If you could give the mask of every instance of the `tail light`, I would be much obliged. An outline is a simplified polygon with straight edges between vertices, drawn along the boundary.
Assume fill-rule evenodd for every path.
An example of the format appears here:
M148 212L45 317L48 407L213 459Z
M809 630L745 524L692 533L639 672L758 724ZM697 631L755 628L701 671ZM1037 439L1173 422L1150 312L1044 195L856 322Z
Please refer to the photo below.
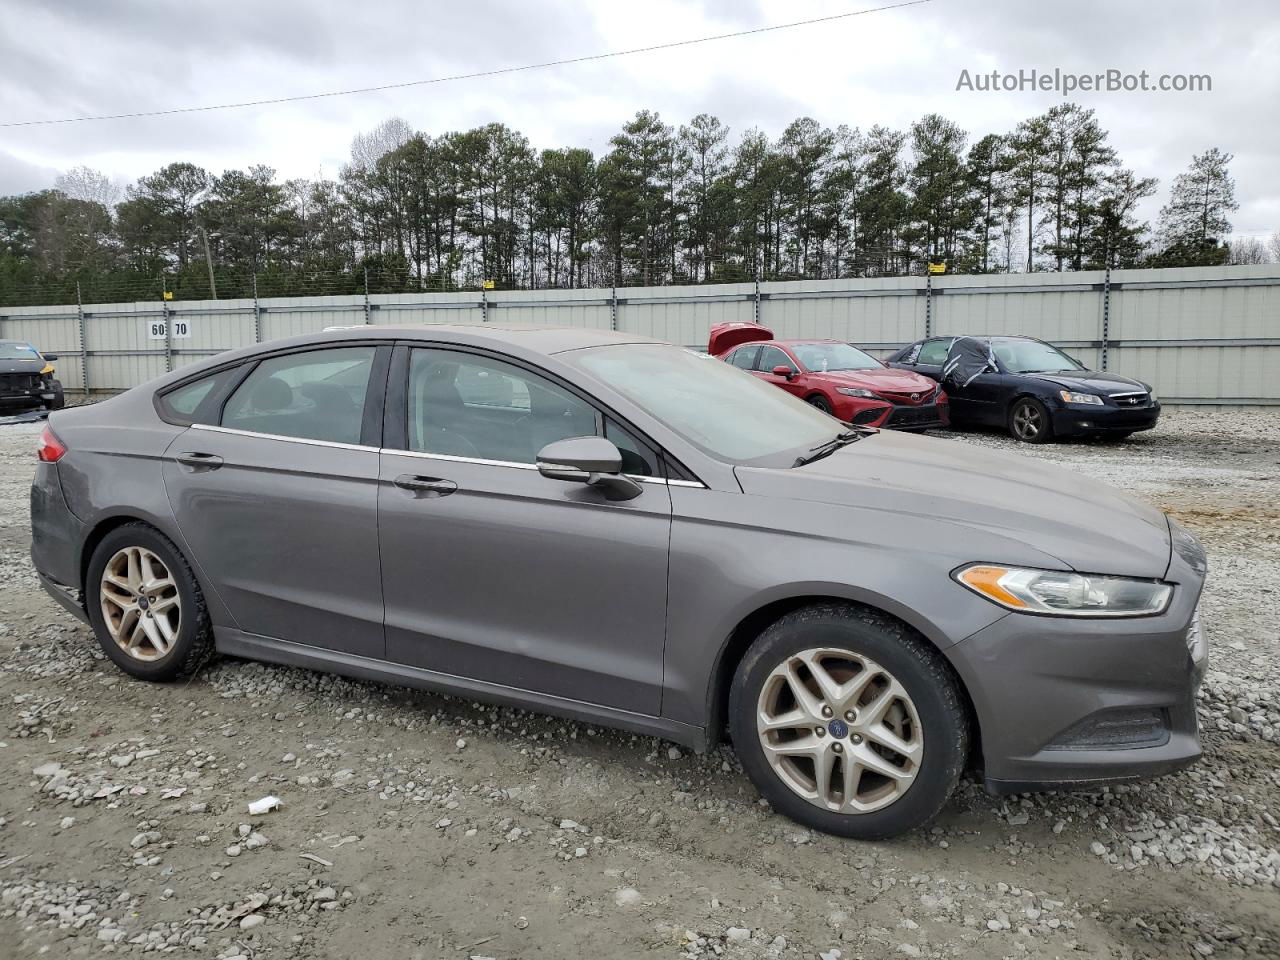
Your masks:
M60 460L68 451L67 447L46 424L40 436L37 448L37 457L41 462L54 463Z

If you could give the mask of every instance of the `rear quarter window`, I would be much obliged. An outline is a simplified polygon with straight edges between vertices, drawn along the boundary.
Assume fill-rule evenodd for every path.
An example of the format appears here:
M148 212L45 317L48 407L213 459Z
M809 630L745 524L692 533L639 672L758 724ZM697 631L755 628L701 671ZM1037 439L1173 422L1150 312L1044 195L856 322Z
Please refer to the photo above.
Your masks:
M172 422L188 424L197 423L216 424L218 420L217 400L223 389L237 373L238 367L223 370L181 385L157 396L157 405L164 419Z

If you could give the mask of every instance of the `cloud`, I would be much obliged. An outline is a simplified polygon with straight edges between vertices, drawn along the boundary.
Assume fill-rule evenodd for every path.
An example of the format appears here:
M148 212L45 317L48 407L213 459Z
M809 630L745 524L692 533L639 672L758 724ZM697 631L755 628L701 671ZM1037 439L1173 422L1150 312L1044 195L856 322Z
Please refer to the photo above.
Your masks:
M1241 209L1234 218L1238 231L1263 233L1280 227L1280 192L1273 173L1280 150L1280 127L1268 121L1280 96L1280 23L1271 0L1237 0L1229 14L1211 5L1172 0L1156 8L1097 0L1051 5L999 0L936 0L928 5L702 45L541 70L370 94L232 111L4 130L8 161L0 161L0 194L30 185L32 173L86 164L130 180L180 158L218 171L262 161L288 176L334 175L347 155L351 136L394 114L432 135L498 120L524 132L536 147L584 145L603 153L611 135L639 109L653 109L677 127L699 112L715 113L738 134L754 126L776 136L796 116L809 115L829 125L905 127L926 112L938 111L962 124L972 138L1003 131L1062 100L1054 94L956 92L960 70L1040 68L1085 73L1108 69L1212 74L1213 92L1205 94L1076 94L1072 99L1094 109L1126 165L1161 180L1161 192L1142 213L1154 218L1173 178L1195 154L1214 145L1233 153ZM176 7L162 0L115 4L10 0L6 20L24 27L0 33L0 120L132 111L295 95L456 74L628 48L848 12L849 0L649 0L645 3L475 0L464 5L393 0L376 4L243 0Z

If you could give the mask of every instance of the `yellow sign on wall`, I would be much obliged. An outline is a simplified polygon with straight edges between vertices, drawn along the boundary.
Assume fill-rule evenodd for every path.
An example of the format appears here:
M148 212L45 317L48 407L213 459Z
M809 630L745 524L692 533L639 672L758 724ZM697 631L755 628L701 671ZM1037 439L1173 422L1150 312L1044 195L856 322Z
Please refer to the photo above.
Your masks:
M169 301L173 300L174 295L172 291L165 290L167 291L163 291L163 298L165 301Z
M930 262L927 267L929 274L943 274L946 270L946 262L937 262L939 263Z
M483 289L487 290L491 290L495 288L495 281L491 279L487 279L483 281Z

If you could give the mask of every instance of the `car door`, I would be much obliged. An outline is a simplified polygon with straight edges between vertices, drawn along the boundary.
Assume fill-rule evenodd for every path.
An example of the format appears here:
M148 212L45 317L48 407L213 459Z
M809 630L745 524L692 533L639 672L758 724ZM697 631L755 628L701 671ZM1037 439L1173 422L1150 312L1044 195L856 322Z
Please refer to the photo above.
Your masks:
M391 346L365 343L283 353L245 366L206 422L195 422L167 449L162 473L176 521L206 584L217 592L243 633L378 658L384 655L382 595L379 568L377 506L378 454L382 401ZM194 402L207 406L208 396Z
M756 363L757 371L756 375L769 382L781 387L796 396L803 396L804 386L801 382L798 365L790 356L777 346L763 345ZM793 372L791 377L780 376L772 372L775 367L787 366Z
M388 395L386 448L382 451L378 493L388 659L440 673L560 699L589 702L653 716L660 712L671 505L659 458L644 441L546 372L504 357L460 349L404 345L397 348ZM623 470L641 480L642 494L631 500L610 502L598 488L542 477L534 463L539 449L555 440L602 433L623 450Z

